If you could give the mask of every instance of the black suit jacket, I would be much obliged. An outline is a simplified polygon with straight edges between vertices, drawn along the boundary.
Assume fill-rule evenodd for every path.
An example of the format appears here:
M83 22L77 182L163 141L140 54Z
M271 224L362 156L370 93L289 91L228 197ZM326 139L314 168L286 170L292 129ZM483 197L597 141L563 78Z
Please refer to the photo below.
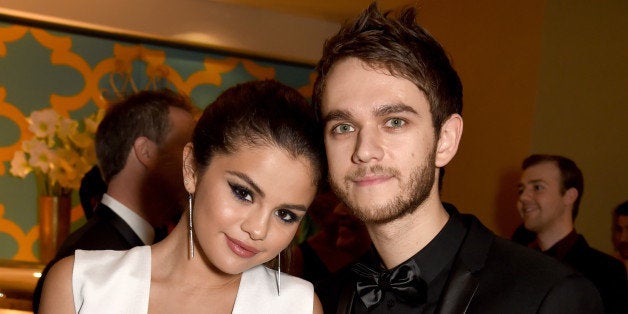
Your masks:
M591 282L555 260L540 253L496 236L471 215L460 215L468 231L453 264L449 277L440 298L437 313L602 313L603 309L599 294ZM355 288L355 283L348 271L344 271L335 278L316 286L316 289L326 313L351 313ZM458 215L457 211L449 214Z
M38 307L45 278L52 265L65 257L73 255L76 249L89 250L127 250L144 244L138 236L125 221L104 204L100 203L96 208L93 216L87 221L87 223L69 235L67 239L63 242L54 259L46 265L38 282L34 292L33 301L33 309L36 314Z
M589 246L587 242L582 235L578 235L577 239L561 261L566 264L572 267L594 283L602 298L606 313L628 313L628 284L626 270L622 262L615 258Z

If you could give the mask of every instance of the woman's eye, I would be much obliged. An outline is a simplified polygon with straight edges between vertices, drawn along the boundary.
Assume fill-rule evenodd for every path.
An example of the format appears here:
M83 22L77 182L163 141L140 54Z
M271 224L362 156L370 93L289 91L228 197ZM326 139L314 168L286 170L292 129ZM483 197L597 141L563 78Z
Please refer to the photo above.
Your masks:
M242 186L235 184L229 183L229 185L234 196L242 201L251 202L253 201L253 194L246 188Z
M336 126L332 129L332 133L336 133L340 134L354 131L354 127L348 124L341 124Z
M275 211L275 213L283 222L290 223L294 223L299 221L298 216L291 211L289 210L284 209L280 209Z
M406 121L402 120L404 119L396 118L392 118L388 120L387 120L385 125L388 127L393 128L399 128L405 125Z

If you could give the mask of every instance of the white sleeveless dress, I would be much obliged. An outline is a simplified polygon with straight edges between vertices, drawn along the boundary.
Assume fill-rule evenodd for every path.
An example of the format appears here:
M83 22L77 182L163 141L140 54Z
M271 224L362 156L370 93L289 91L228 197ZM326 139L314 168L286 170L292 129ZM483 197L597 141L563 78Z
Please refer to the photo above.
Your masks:
M119 313L140 314L148 312L151 272L151 246L140 246L127 251L114 251L110 250L94 251L76 250L72 281L75 309L76 313ZM232 313L313 313L313 286L308 281L282 273L280 296L277 292L276 271L272 270L260 265L243 272ZM212 313L212 309L208 308L206 313Z

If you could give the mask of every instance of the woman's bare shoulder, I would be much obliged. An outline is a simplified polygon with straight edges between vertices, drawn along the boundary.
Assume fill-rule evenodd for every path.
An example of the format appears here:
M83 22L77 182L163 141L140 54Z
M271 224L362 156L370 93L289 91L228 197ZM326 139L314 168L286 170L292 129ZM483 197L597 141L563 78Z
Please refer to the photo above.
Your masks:
M72 277L74 262L74 256L69 256L57 262L53 265L45 278L40 305L40 313L44 314L49 313L74 313L74 309L72 288Z

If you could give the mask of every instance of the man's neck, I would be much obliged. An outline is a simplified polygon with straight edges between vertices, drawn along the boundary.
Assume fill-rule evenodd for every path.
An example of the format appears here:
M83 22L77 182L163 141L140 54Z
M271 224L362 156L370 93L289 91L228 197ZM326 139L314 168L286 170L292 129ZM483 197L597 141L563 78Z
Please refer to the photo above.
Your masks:
M545 230L537 233L537 240L539 247L541 251L545 251L553 247L557 243L564 238L574 229L573 224L566 224Z
M402 263L423 249L442 229L450 217L443 207L437 196L435 199L428 199L411 214L402 217L386 224L367 224L367 228L373 243L386 267L390 269Z

